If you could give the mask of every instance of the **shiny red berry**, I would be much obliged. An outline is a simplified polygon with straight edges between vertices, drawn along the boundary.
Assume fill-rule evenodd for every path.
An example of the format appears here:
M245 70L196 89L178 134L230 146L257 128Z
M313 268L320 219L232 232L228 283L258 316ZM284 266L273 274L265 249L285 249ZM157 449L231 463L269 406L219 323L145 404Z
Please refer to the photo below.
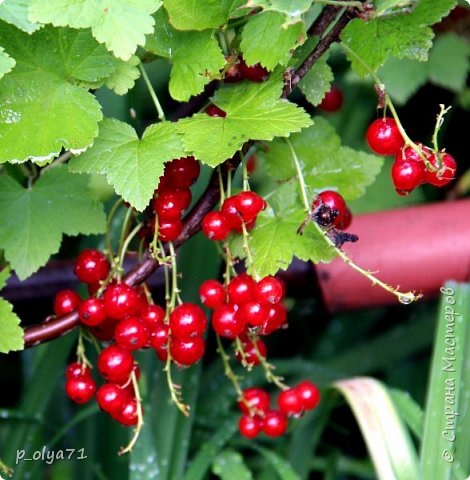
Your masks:
M170 353L173 360L178 364L184 366L189 366L195 364L203 357L205 350L205 341L200 337L196 337L186 340L172 339L170 345Z
M91 326L96 326L100 324L106 320L107 316L106 310L103 302L101 299L90 297L82 302L78 309L78 313L81 321L84 325Z
M189 156L174 160L166 164L164 174L165 182L166 182L174 187L190 187L197 179L200 173L200 166L198 161L193 156Z
M237 315L237 306L233 304L223 304L215 309L213 313L211 325L215 332L222 337L233 340L243 332L245 328L245 322L242 317Z
M231 230L229 222L223 212L213 211L206 214L202 222L202 230L206 237L212 240L216 241L225 240L228 236Z
M54 301L54 313L58 316L62 316L72 312L78 308L81 302L80 296L74 291L70 290L63 290L58 292L55 296Z
M405 160L395 161L392 167L391 172L392 180L396 190L405 191L411 191L422 183L425 177L425 168L424 163L420 162Z
M254 290L254 296L257 301L264 304L270 305L275 304L281 301L283 297L284 293L284 287L281 281L275 277L271 276L267 276L258 281Z
M92 399L96 391L96 384L94 380L88 375L84 375L78 377L67 380L65 386L67 395L70 399L76 403L81 404L85 403Z
M260 211L266 208L266 202L259 195L254 192L250 191L241 192L235 196L235 206L238 212L241 216L244 222L248 223L255 220Z
M133 351L145 347L149 339L148 332L143 322L140 318L131 316L122 320L117 324L114 335L116 343L121 347L127 350Z
M100 373L105 379L112 383L123 384L128 380L134 365L134 360L132 354L127 350L115 345L111 345L102 350L98 358L97 366Z
M135 398L127 397L125 399L121 410L116 413L112 414L112 417L117 421L123 425L128 426L135 426L138 421L138 413L137 402Z
M153 202L153 208L158 216L160 222L169 221L180 218L183 212L184 208L184 199L179 196L176 192L172 191L168 191L160 194Z
M256 416L242 415L239 420L238 426L241 434L245 437L251 439L257 437L262 430L263 424L263 420Z
M89 367L84 364L78 363L79 362L74 362L70 364L69 364L66 369L66 379L69 380L73 378L77 378L85 376L90 376L91 378L91 371Z
M347 210L347 206L345 201L343 197L337 192L332 190L327 190L318 194L314 203L314 207L321 208L322 204L328 206L331 214L332 224L336 226L342 223Z
M190 303L183 303L174 309L170 316L169 323L172 336L182 340L188 340L194 337L202 336L204 334L207 324L207 320L204 311L197 305Z
M94 327L89 327L90 332L99 340L104 342L109 341L114 338L114 333L118 320L108 317L103 322L98 325Z
M281 412L277 410L271 410L266 413L263 419L263 425L262 429L264 433L268 436L273 437L277 437L282 435L286 432L288 424L287 417Z
M256 285L255 280L249 275L245 273L242 273L230 280L227 290L230 303L238 304L238 305L246 302L252 300L254 296L254 292Z
M167 361L168 352L169 326L163 323L153 325L150 331L150 343L151 347L155 350L158 357L161 361Z
M104 254L98 250L92 249L87 249L80 253L75 262L74 271L79 280L88 284L93 284L105 280L109 274L109 264Z
M159 221L158 230L158 239L166 242L175 240L181 233L183 228L183 225L180 219L174 219L170 221L168 220Z
M254 300L251 300L240 305L237 314L241 316L248 325L253 327L257 327L261 326L267 322L269 310L268 306Z
M221 212L224 214L228 221L231 229L241 229L243 219L237 209L238 203L234 195L230 197L226 198L221 207Z
M210 104L205 110L206 113L210 116L215 117L219 117L223 118L226 117L227 113L214 104Z
M441 152L442 157L441 160L440 169L439 167L439 162L435 154L429 156L428 158L430 162L434 167L439 169L437 172L432 172L428 170L425 173L425 180L426 182L438 187L441 187L447 184L455 178L457 168L457 164L454 158L450 154Z
M207 280L200 285L199 291L201 303L208 308L214 309L219 307L225 302L226 296L226 292L224 286L219 282L215 280Z
M281 412L287 415L298 415L302 413L304 409L304 402L301 396L299 391L295 388L289 388L284 390L279 394L278 401L278 405Z
M269 393L259 388L254 387L243 390L243 400L239 400L238 405L241 411L245 414L249 415L253 413L260 414L264 414L269 410L270 406L270 397Z
M325 95L321 102L318 106L319 109L326 112L334 112L338 111L341 107L343 102L343 94L341 90L336 86L332 86L330 90Z
M268 316L265 324L264 324L260 333L264 335L269 335L275 331L283 327L287 324L287 312L286 308L284 304L280 302L280 303L273 305L269 307Z
M248 66L243 59L240 60L239 69L241 74L244 78L249 80L253 82L262 82L266 80L269 75L269 71L258 63L254 65Z
M160 305L154 304L150 304L145 307L140 314L140 317L144 323L147 328L151 328L153 325L162 323L165 318L165 310Z
M366 138L371 149L376 153L383 156L392 155L396 155L404 145L404 140L394 119L390 117L385 117L376 120L371 123L366 133Z
M320 393L316 385L309 381L303 381L295 387L295 389L302 400L305 410L310 410L316 407L320 400Z
M139 295L135 288L132 287L123 282L120 282L108 287L105 292L103 298L104 303L107 314L109 317L117 319L122 319L127 316L134 314L139 306Z
M97 402L100 408L104 411L112 415L122 411L126 398L126 394L124 390L119 386L115 384L111 383L106 383L99 387L96 396Z
M342 219L339 223L337 223L336 227L341 230L345 230L348 229L352 222L353 216L351 211L348 207Z

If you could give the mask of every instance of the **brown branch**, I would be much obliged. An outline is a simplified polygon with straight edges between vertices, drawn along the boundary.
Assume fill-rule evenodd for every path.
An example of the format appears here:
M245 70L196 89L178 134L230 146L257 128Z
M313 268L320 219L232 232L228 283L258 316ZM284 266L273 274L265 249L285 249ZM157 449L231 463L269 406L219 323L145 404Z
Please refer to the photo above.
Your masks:
M292 75L289 82L286 82L282 96L286 98L319 58L327 51L331 44L337 41L341 32L349 22L358 13L352 10L347 10L339 19L330 31L320 41L308 57ZM206 190L186 219L182 233L174 242L175 246L179 246L190 238L200 230L203 217L214 208L218 201L220 193L218 172L214 171L208 186ZM25 329L24 334L25 346L30 347L63 336L76 328L79 324L79 319L77 311L52 320L48 320ZM146 252L142 260L125 275L124 281L130 285L135 286L146 280L159 266L158 262L151 256L150 252ZM326 7L311 28L312 33L322 35L336 18L337 13L336 8ZM237 167L241 160L239 152L231 159L222 164L224 178L228 171ZM243 147L244 154L249 149L253 142L249 141Z
M329 5L322 9L320 15L316 19L307 32L308 36L316 35L317 36L322 37L326 31L336 18L342 7Z

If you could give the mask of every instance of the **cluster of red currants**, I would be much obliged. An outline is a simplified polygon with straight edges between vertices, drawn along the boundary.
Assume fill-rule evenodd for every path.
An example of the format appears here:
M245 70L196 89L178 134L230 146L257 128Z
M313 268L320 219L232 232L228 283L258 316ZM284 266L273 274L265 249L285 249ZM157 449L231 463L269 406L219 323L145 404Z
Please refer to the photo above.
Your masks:
M269 76L269 71L258 63L253 65L247 65L242 56L230 55L226 57L229 66L225 73L224 82L229 83L237 83L245 79L254 82L264 82Z
M219 211L208 212L205 216L202 223L202 231L210 240L225 240L232 230L239 233L243 231L243 223L248 230L253 227L260 212L266 208L266 201L253 191L244 191L225 199Z
M198 161L194 157L190 156L173 160L165 165L164 175L160 179L153 202L152 207L158 218L158 239L164 241L171 241L177 238L181 234L183 226L181 219L182 214L190 205L192 198L190 187L198 179L200 172L200 166ZM152 228L152 234L154 233L155 223L155 219L153 219Z
M251 439L256 437L262 432L271 437L277 437L282 435L286 432L288 425L288 417L301 417L305 411L311 410L318 405L320 398L320 394L318 388L311 381L303 381L295 387L283 389L280 393L277 400L278 409L271 409L270 405L271 400L269 393L259 388L250 388L243 391L243 396L238 405L242 413L239 422L239 430L242 435Z
M395 160L391 172L392 179L396 190L399 195L405 196L411 193L417 186L426 183L439 187L444 186L454 179L457 167L455 159L443 150L436 152L421 144L416 144L418 150L410 145L405 145L405 141L401 134L395 119L389 117L385 117L376 120L369 126L366 135L370 148L379 155L395 155Z

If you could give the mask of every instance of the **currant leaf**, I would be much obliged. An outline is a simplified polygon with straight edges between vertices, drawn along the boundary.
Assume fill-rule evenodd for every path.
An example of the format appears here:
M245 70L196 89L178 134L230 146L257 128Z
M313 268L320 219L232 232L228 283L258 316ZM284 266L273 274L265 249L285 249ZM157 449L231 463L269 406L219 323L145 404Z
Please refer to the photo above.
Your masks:
M181 140L176 130L176 124L167 122L152 125L146 129L140 141L132 126L114 119L105 119L100 125L99 134L92 148L83 154L71 160L69 164L71 171L104 174L108 181L123 198L139 211L143 211L148 204L158 183L158 179L163 173L164 163L173 159L185 156Z
M233 450L224 450L217 455L213 460L212 465L212 473L222 480L227 480L236 478L238 480L253 480L253 475L246 465L241 454Z
M29 35L7 24L0 23L0 43L4 46L7 53L15 57L16 67L0 81L0 116L4 121L0 123L0 162L33 160L42 161L50 159L58 155L63 148L76 152L82 151L91 145L98 130L98 123L102 117L100 105L92 95L78 85L86 85L101 81L113 71L115 66L111 56L92 37L90 32L47 27Z
M323 99L326 93L330 90L332 82L334 78L333 72L327 63L327 56L323 55L308 72L299 83L298 86L305 96L309 103L315 106L319 105Z
M19 351L24 349L23 329L20 326L20 319L13 311L13 307L9 302L2 298L0 298L0 352L5 354L14 351Z
M191 96L199 94L205 85L211 81L216 76L226 63L225 58L214 35L214 30L194 31L178 31L169 24L167 16L162 10L155 15L156 25L155 33L147 37L146 49L152 52L170 59L173 63L170 79L169 90L172 97L179 101L187 101Z
M283 14L288 18L287 22L290 23L301 21L302 15L308 11L313 3L312 0L248 0L246 4L242 6L245 8L256 8L261 7L265 11L275 11Z
M250 236L249 243L253 259L253 265L248 266L248 272L252 275L256 273L262 277L275 274L279 269L285 270L290 264L294 256L305 261L311 260L315 263L331 261L336 255L335 251L329 246L322 234L311 225L305 229L303 235L298 235L297 230L306 218L306 212L300 200L297 182L288 182L281 185L269 199L269 207L258 216L255 228L249 232ZM239 235L232 240L233 251L241 257L245 257Z
M11 273L10 267L8 265L1 270L0 271L0 290L4 288L9 277L10 277Z
M202 30L210 28L216 28L226 23L230 17L244 2L243 0L164 0L164 5L169 15L171 24L178 30Z
M10 72L12 70L16 63L14 59L9 56L4 50L1 46L0 48L0 79L6 74Z
M39 29L40 25L30 22L28 16L29 0L5 0L0 3L0 19L17 27L27 33L30 34Z
M298 22L294 24L283 26L286 21L286 16L280 13L267 11L269 12L259 13L251 17L243 29L241 36L241 41L240 46L244 59L248 65L259 63L269 70L273 70L278 64L286 65L291 55L291 50L295 48L298 43L302 41L305 30L305 26L303 22Z
M102 204L93 197L88 187L88 176L71 175L65 166L60 165L46 171L31 188L25 188L9 176L0 176L0 246L4 251L5 257L20 279L24 279L33 273L47 262L50 256L59 250L63 234L70 235L103 233L105 229L105 217Z
M125 61L118 59L115 60L115 69L111 75L106 79L105 84L108 88L113 90L117 95L124 95L135 85L135 81L141 76L138 67L140 60L137 56L132 56L129 60Z
M227 85L217 91L212 102L227 113L225 118L208 116L204 113L194 115L188 119L180 120L177 125L178 131L184 135L183 140L186 149L203 162L213 167L218 165L235 154L247 140L271 140L276 136L287 136L291 133L299 131L312 123L310 118L304 110L289 102L280 98L283 86L283 82L275 72L268 81L261 83L254 83L244 82L234 85Z
M98 2L94 0L31 0L29 12L29 17L33 22L50 23L55 26L69 26L73 28L91 28L93 35L99 43L103 43L117 57L127 61L134 54L138 46L145 44L145 35L153 31L154 22L152 14L162 6L162 0L109 0Z
M347 199L353 199L359 197L365 192L365 188L372 183L379 172L383 163L383 159L374 155L354 150L348 147L341 146L341 142L333 127L323 117L315 117L313 126L298 133L291 135L290 140L299 159L309 192L312 197L322 189L327 189L333 186ZM260 150L258 155L265 160L267 170L273 178L283 181L295 177L296 172L289 147L283 139L276 139L271 143L267 152Z
M406 58L422 61L428 60L428 52L431 47L434 34L430 26L439 21L456 5L456 0L420 0L412 12L388 17L380 17L366 23L362 20L356 19L349 23L341 35L342 41L346 44L362 59L366 61L368 66L375 71L386 62L389 57ZM362 62L352 55L347 55L354 69L360 76L366 76L369 72Z

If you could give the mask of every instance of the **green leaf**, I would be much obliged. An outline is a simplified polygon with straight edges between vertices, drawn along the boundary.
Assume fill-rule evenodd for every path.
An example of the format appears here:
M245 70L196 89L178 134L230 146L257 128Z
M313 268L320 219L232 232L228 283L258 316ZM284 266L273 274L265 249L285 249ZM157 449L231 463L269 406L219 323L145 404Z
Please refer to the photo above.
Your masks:
M277 454L273 451L266 448L260 447L252 443L248 446L256 451L262 455L265 459L273 468L276 472L280 480L300 480L300 477L296 473L290 464L283 458Z
M140 76L140 72L137 67L141 60L136 56L132 56L129 60L125 61L116 58L116 67L114 71L106 80L105 85L110 89L114 90L115 93L119 95L124 95L134 86L135 82Z
M291 49L294 49L301 39L305 26L302 22L284 26L286 19L285 15L275 12L266 12L251 16L249 20L242 31L240 47L245 61L249 65L260 63L269 70L273 70L278 64L286 65L291 56Z
M10 277L11 271L9 266L8 265L1 270L0 271L0 290L4 288L9 277Z
M413 399L408 392L396 389L389 389L390 395L401 417L410 429L416 436L419 440L422 438L424 423L424 413L422 409Z
M154 34L147 37L146 49L168 58L174 62L170 77L169 90L172 97L179 101L187 101L191 96L199 94L205 85L213 79L225 65L226 61L212 30L196 31L178 31L169 24L166 15L163 11L159 11L155 16L157 28Z
M108 0L99 2L95 0L31 0L29 15L30 21L42 23L50 23L55 26L69 26L73 28L91 28L93 35L99 42L104 44L117 57L127 61L134 54L138 46L145 44L145 35L153 31L154 21L151 14L158 10L162 4L162 0Z
M285 270L290 264L294 256L305 261L310 260L315 263L331 261L336 255L335 251L329 246L322 234L311 225L306 228L303 235L298 235L297 230L306 218L305 210L298 196L298 186L296 182L289 182L281 185L269 199L269 207L259 214L256 226L250 233L250 239L249 243L253 258L253 265L249 267L249 274L256 273L262 277L275 274L281 269ZM234 251L244 257L240 235L233 239Z
M304 110L285 100L279 98L283 87L283 82L273 73L269 80L260 84L245 82L235 85L226 86L217 91L214 97L213 102L228 114L223 118L211 117L204 113L194 115L188 119L184 119L178 122L178 131L184 135L183 141L187 150L193 153L199 160L214 167L231 157L250 139L257 140L271 140L276 136L286 136L312 124L311 120Z
M331 83L334 78L333 73L327 62L327 55L323 55L308 72L299 83L298 86L305 96L309 103L315 106L319 105L323 99L326 93L330 91Z
M15 60L8 55L1 46L0 49L0 80L4 75L8 73L13 69L16 64Z
M284 14L289 19L289 23L300 21L303 13L307 12L312 4L312 0L248 0L246 4L242 7L249 8L254 8L261 7L265 11L275 11Z
M178 30L203 30L209 28L216 28L226 23L232 14L244 3L243 0L164 0L164 5L169 15L171 24Z
M40 25L29 21L28 16L29 0L4 0L2 4L0 1L0 19L4 20L4 21L13 25L27 33L30 34L39 29Z
M151 125L145 131L140 141L135 131L129 124L113 119L105 119L100 125L99 134L92 148L83 154L71 160L69 164L71 171L80 172L105 174L109 183L114 186L116 192L138 210L142 212L148 204L158 183L158 179L163 173L164 163L173 159L185 156L185 152L182 146L180 138L176 130L176 124L167 122Z
M401 480L424 478L446 478L441 476L421 476L416 452L409 434L399 416L396 408L386 388L379 382L374 379L365 377L356 377L335 382L334 387L342 393L349 404L357 420L376 470L377 478L391 478Z
M7 353L11 351L18 351L24 349L23 330L20 326L20 320L17 315L13 311L13 307L9 302L2 298L0 298L0 353Z
M64 29L45 28L31 35L25 33L7 24L0 24L0 43L10 55L14 55L17 63L14 69L0 81L0 116L3 120L0 124L0 162L33 160L38 161L50 159L58 155L63 148L76 152L82 151L90 146L98 131L98 123L102 116L99 105L94 96L76 84L97 82L109 75L115 67L110 55L91 36L89 32Z
M412 7L416 4L417 0L375 0L374 5L375 9L374 16L379 16L384 14L388 14L395 11L400 11L398 10Z
M88 188L88 177L69 174L66 166L57 166L45 172L31 188L25 188L8 176L0 177L0 248L4 249L5 256L20 279L24 279L46 263L50 256L59 250L63 234L71 235L103 233L105 226L105 217L102 206L91 195Z
M290 140L299 159L306 182L312 196L320 190L331 188L335 188L347 199L354 199L364 194L366 187L372 183L379 172L383 163L383 159L374 155L342 146L340 139L331 125L323 117L315 117L315 124L299 133L291 135ZM286 180L296 176L296 170L291 159L292 155L286 142L280 139L276 139L271 143L267 152L260 151L258 155L265 160L268 171L272 177L278 180Z
M429 26L437 22L448 13L456 5L456 0L420 0L413 12L382 18L378 18L367 23L359 19L355 19L346 27L341 36L342 41L346 44L374 71L386 62L389 57L406 58L422 61L428 60L428 52L431 47L434 34ZM368 75L368 69L353 55L347 55L354 69L359 75L364 76Z
M227 450L220 453L214 458L212 468L212 473L223 480L252 480L253 476L244 463L243 458L241 454L232 450Z

